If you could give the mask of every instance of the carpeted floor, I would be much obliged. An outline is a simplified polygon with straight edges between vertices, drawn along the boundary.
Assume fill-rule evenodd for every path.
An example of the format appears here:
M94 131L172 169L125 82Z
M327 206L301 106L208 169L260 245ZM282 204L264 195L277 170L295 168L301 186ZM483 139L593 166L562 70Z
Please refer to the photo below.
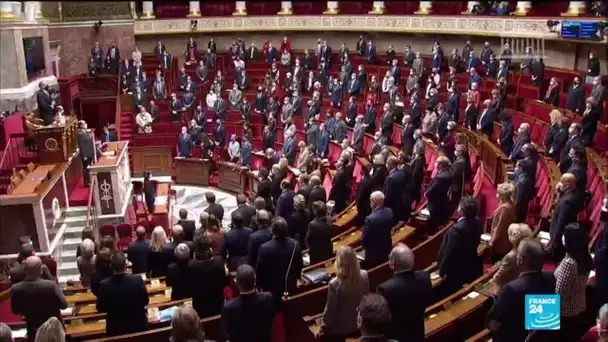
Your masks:
M82 177L79 177L77 185L74 189L69 195L69 202L70 206L88 206L88 199L90 188L84 187L84 181Z

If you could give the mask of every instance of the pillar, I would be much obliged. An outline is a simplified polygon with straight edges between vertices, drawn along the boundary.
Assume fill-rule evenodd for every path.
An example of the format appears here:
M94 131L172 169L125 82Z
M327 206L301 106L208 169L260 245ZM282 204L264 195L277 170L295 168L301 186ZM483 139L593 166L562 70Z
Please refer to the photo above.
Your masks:
M463 11L462 14L472 14L472 11L474 7L480 3L479 1L468 1L467 4L467 9L464 13Z
M12 7L14 15L18 18L21 18L23 15L22 7L22 3L18 1L13 1L12 3Z
M322 12L324 13L322 14L335 15L339 14L339 8L338 1L327 1L327 7L326 11Z
M415 14L427 15L431 13L432 9L432 1L420 1L419 3L419 7L418 11L415 12Z
M12 2L6 1L0 1L0 19L5 20L17 19L17 16L14 14Z
M585 14L586 10L586 2L584 1L571 1L570 0L568 9L566 13L562 13L562 16L577 16L583 14Z
M142 4L142 15L139 17L142 19L151 19L155 18L153 1L143 1Z
M526 16L532 7L532 2L530 1L517 1L516 9L514 13L515 15L522 16Z
M42 10L41 3L42 2L34 2L35 12L35 18L38 19L45 19L42 13L41 8Z
M385 10L385 6L384 1L374 1L373 3L373 7L372 11L369 12L369 14L384 14Z
M236 4L235 11L233 14L234 15L247 15L246 2L247 1L235 1L235 6Z
M187 17L199 17L201 16L200 7L199 1L189 1L189 15L188 13Z
M292 2L290 1L281 1L281 11L276 14L283 15L290 15L293 13L292 8Z

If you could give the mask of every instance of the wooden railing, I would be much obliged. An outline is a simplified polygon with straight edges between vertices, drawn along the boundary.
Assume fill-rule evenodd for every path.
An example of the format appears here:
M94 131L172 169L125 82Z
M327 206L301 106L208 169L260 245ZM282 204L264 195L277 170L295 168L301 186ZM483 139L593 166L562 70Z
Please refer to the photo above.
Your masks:
M98 218L95 206L94 207L94 201L93 197L94 191L96 184L96 177L91 177L91 181L89 194L87 204L87 214L85 223L85 227L89 227L93 229L96 235L98 232Z

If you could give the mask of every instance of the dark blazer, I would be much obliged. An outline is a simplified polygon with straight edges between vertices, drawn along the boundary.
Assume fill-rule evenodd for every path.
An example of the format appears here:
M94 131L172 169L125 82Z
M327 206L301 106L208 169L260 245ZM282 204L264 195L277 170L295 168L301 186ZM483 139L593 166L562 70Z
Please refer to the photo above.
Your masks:
M461 218L445 233L439 252L439 276L447 276L446 283L449 283L449 287L454 289L459 288L466 283L473 281L483 273L483 266L481 257L478 255L477 250L483 230L481 221L478 217L472 220Z
M524 172L523 172L518 175L517 180L515 185L514 198L515 205L516 217L517 222L524 222L528 212L529 202L534 198L535 194L534 184L534 180L530 177Z
M36 331L49 317L55 317L61 320L61 315L60 310L67 308L67 303L62 290L55 281L38 278L32 279L28 277L22 281L11 286L11 310L13 314L25 317L28 336L32 337L36 335Z
M563 146L565 147L561 150L560 163L560 171L565 174L570 165L570 161L569 152L572 147L578 145L582 145L582 139L580 134L575 135L569 138Z
M377 113L376 109L372 106L373 107L366 107L364 115L363 122L367 125L366 130L367 133L372 133L372 135L375 131L375 122L377 114Z
M321 159L327 158L329 151L329 142L330 138L329 134L326 129L325 131L321 131L317 139L317 143L316 150L317 156L323 158Z
M526 144L531 142L529 135L520 135L517 139L513 147L512 151L510 155L510 159L516 162L516 161L520 160L524 158L524 154L522 150L523 146Z
M181 225L184 231L184 240L191 241L193 240L194 236L194 232L196 229L195 220L181 219L176 223L180 225Z
M562 236L566 225L570 223L577 222L577 216L581 208L581 199L575 190L571 190L561 195L553 211L549 230L551 242L555 246L563 246L562 241Z
M285 142L283 148L283 157L285 157L288 161L289 165L293 165L295 164L296 152L296 143L295 138L288 138Z
M166 265L179 261L175 255L175 250L178 244L183 243L187 245L189 247L191 257L193 254L194 249L193 242L191 241L181 241L179 242L175 241L171 241L173 242L168 242L163 245L162 248L162 252L163 252Z
M205 260L195 259L189 261L188 272L190 275L190 283L196 285L192 287L192 307L197 311L198 315L202 318L220 314L224 301L224 287L228 285L228 278L225 271L224 264L224 259L219 256L215 256L211 259Z
M149 271L148 266L148 254L150 250L150 241L145 239L143 240L137 240L129 243L127 253L128 259L132 264L132 274L136 274L145 273Z
M107 313L106 320L106 335L111 336L133 333L146 330L148 326L147 312L145 306L149 304L149 297L143 280L139 275L117 274L102 281L97 299L97 312L102 313Z
M218 126L216 125L213 132L214 140L219 143L219 147L225 147L226 143L226 130L224 126Z
M291 189L286 189L282 191L280 196L278 197L275 211L275 215L282 217L286 220L288 220L294 210L293 203L293 199L296 193Z
M305 240L307 236L308 226L312 219L310 212L307 207L303 209L295 210L290 216L288 220L287 219L290 235L290 237L296 239L301 246L305 246L306 244Z
M316 201L327 202L327 194L325 189L322 185L318 187L313 187L310 192L308 204L309 208L311 208L313 203Z
M557 87L550 92L550 93L548 97L544 97L544 102L551 105L555 106L559 106L559 91Z
M286 288L289 293L294 293L298 279L300 278L303 266L301 246L296 241L290 238L283 241L273 239L261 245L258 251L258 258L256 266L257 284L263 290L272 293L275 304L279 305Z
M514 143L513 140L514 132L514 128L511 120L502 122L503 126L501 129L499 138L502 151L507 155L511 155L513 148Z
M313 265L317 263L325 261L333 257L333 245L331 240L332 236L332 220L330 216L327 216L322 218L316 218L309 224L305 239L306 246L309 250L310 260L310 264Z
M581 142L584 146L588 147L592 145L597 129L598 125L597 125L600 120L600 110L597 106L596 108L587 113L583 112L583 116L581 124L582 125L581 138Z
M267 292L252 292L254 293L242 294L236 298L225 303L222 310L221 320L223 331L227 339L233 342L270 342L272 335L272 327L275 310L272 295Z
M267 132L269 133L263 133L263 149L264 151L269 148L275 149L274 143L275 145L275 134L271 131Z
M189 281L188 265L189 261L187 260L179 260L175 262L168 265L168 270L166 280L167 286L170 286L172 290L171 293L171 300L173 301L187 298L191 297L191 285Z
M477 107L474 106L476 105L470 105L466 110L466 114L465 112L466 118L465 125L469 125L467 126L472 130L476 130L478 111Z
M587 185L587 167L581 163L572 163L567 172L575 175L576 179L576 186L579 196L585 193Z
M287 176L287 174L285 170L279 170L277 173L271 176L271 186L270 190L272 198L273 203L276 207L276 204L278 200L282 193L282 190L280 186L281 181Z
M447 106L447 114L448 114L454 118L454 121L458 123L459 113L460 99L460 95L457 91L455 93L448 97Z
M391 328L388 336L399 341L424 341L425 329L424 331L425 310L431 303L431 293L432 287L429 274L424 271L412 271L414 270L397 273L390 279L378 286L377 292L385 297L389 305L391 313ZM409 303L404 306L403 303Z
M365 218L371 213L370 202L370 196L373 191L372 183L372 179L369 175L365 175L361 180L357 187L357 191L356 200L358 220L361 226L364 222Z
M191 138L189 134L182 135L180 134L178 141L178 146L179 156L182 157L190 157L192 153L193 147L193 143Z
M451 186L452 178L451 172L448 169L437 173L427 188L426 195L428 202L427 206L431 216L436 216L437 220L436 221L441 223L452 214L445 208L449 208L448 193Z
M555 162L559 163L561 159L562 154L562 150L563 150L569 138L568 127L557 126L555 136L554 134L553 140L549 148L552 149L552 153L549 154Z
M242 227L244 228L232 228L225 233L223 244L221 248L220 255L228 261L228 268L232 271L236 269L247 261L248 248L250 237L253 232L250 228Z
M403 188L405 184L404 174L397 169L395 169L391 172L390 172L384 183L383 191L385 198L384 205L392 210L395 220L398 214L402 208L403 202Z
M217 203L210 203L206 209L204 211L209 212L207 213L212 214L221 222L223 219L224 213L224 209L222 205Z
M551 124L545 138L544 144L548 151L551 147L558 134L559 134L562 129L562 127L558 124Z
M255 267L257 262L259 247L266 242L270 241L272 238L272 233L268 227L264 228L261 228L252 233L249 237L248 245L247 249L248 253L247 257L249 266Z
M352 173L350 176L346 168L342 168L336 172L333 178L332 187L329 194L329 199L335 201L335 208L334 212L338 213L345 209L346 206L351 194L350 180L352 179Z
M83 130L78 131L77 139L78 147L80 151L81 158L85 158L92 159L95 154L95 149L93 141L87 132Z
M297 192L297 194L301 194L304 198L306 202L307 203L308 203L310 194L312 189L312 186L308 183L307 183L300 186Z
M50 95L44 91L40 90L36 93L36 98L39 110L40 117L43 119L45 126L53 122L54 118L52 103L52 99Z
M236 208L233 213L238 212L242 215L243 218L245 223L245 227L250 227L251 220L256 214L256 209L253 207L247 204L243 204Z
M451 191L454 194L451 196L457 196L457 198L460 198L465 184L470 177L470 165L471 164L467 165L468 161L462 156L455 160L452 166L450 171L452 176L452 180Z
M493 341L498 342L524 341L529 333L525 328L524 322L527 305L525 301L525 295L530 294L555 294L555 289L556 281L552 272L538 272L525 273L518 278L506 284L499 292L496 300L488 313L488 321L498 321L501 325L493 335Z
M264 93L258 93L260 94L256 95L254 103L254 108L258 111L262 112L265 110L266 106L266 95L265 97Z
M364 265L368 268L378 265L388 260L388 256L392 247L391 233L393 222L393 213L391 209L387 207L381 207L375 209L365 220L363 227L362 241L362 245L365 252L365 256Z
M493 128L493 123L495 120L495 114L494 110L490 109L487 109L487 111L484 116L483 112L479 114L480 121L479 123L480 127L480 131L484 134L488 136L492 136Z
M257 196L264 198L266 202L266 206L267 210L274 211L272 210L273 206L273 203L271 194L272 192L272 183L271 179L267 178L264 178L258 183Z

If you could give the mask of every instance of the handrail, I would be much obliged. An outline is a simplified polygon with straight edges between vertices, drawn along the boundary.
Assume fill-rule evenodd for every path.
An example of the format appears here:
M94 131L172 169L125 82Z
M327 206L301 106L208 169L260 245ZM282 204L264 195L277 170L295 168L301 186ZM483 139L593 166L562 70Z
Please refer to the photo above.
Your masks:
M93 200L93 193L94 193L96 177L91 177L90 190L87 205L87 214L85 223L85 227L91 227L91 216ZM92 215L95 216L97 215Z
M11 150L12 138L9 138L9 139L6 146L5 147L2 157L0 160L0 170L1 170L4 164L6 157L7 153Z
M116 103L115 124L115 132L116 138L119 142L121 139L120 125L121 107L121 93L120 89L121 83L121 71L119 67L118 76L117 88L116 97Z

